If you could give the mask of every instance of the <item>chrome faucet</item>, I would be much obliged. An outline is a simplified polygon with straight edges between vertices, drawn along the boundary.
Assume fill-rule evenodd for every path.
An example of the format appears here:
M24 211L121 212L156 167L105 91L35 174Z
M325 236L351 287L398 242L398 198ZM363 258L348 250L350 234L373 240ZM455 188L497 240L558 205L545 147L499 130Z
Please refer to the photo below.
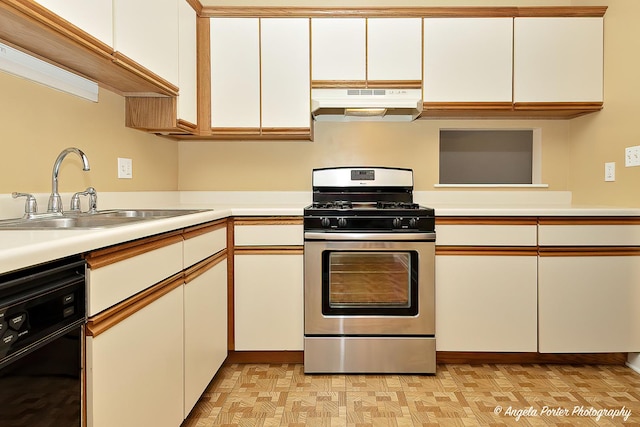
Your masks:
M61 164L68 153L75 153L82 158L83 166L83 171L90 171L89 161L84 152L75 147L71 147L63 150L58 156L54 164L52 174L52 192L49 198L47 212L52 213L62 213L62 203L60 195L58 192L58 175Z

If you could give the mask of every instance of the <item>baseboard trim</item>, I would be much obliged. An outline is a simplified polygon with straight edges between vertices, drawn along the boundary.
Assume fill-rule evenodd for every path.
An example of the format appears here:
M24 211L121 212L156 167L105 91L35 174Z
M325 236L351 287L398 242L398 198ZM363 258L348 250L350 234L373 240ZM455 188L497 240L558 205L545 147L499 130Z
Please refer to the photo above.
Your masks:
M258 363L283 364L288 363L303 363L303 351L229 351L225 363L235 363L239 364Z
M539 353L535 352L513 353L469 352L446 352L438 351L436 361L440 364L528 364L565 364L574 365L578 364L593 365L624 365L627 360L627 353Z
M563 364L574 365L578 364L587 365L625 365L627 361L627 353L564 353L560 354L528 352L520 353L474 352L446 352L438 351L436 356L437 364ZM258 363L281 364L304 363L304 351L229 351L225 364L243 364Z

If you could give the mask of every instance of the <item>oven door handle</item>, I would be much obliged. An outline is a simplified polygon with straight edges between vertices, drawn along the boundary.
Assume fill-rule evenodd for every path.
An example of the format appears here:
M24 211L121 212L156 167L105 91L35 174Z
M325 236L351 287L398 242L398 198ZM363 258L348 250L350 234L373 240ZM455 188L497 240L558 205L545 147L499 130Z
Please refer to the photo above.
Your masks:
M344 232L337 232L333 233L323 232L304 232L304 239L307 240L346 241L436 241L436 233L432 232L422 233L403 233L399 232L385 233L364 233L360 232L356 233Z

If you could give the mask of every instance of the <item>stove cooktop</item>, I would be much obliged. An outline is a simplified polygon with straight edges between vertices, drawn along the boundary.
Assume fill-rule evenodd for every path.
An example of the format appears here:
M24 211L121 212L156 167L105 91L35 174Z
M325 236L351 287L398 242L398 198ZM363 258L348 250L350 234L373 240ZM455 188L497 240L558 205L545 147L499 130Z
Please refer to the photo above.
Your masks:
M312 178L313 184L313 204L304 209L304 230L353 232L388 232L408 231L431 232L435 231L435 214L433 209L425 207L413 202L413 171L409 169L370 167L339 167L335 168L314 169Z
M433 209L411 203L410 205L394 206L374 204L370 205L354 205L350 207L343 204L339 207L335 205L325 206L325 204L308 206L304 211L304 227L305 231L315 230L352 232L357 231L365 232L374 231L408 231L431 232L435 230L435 217Z

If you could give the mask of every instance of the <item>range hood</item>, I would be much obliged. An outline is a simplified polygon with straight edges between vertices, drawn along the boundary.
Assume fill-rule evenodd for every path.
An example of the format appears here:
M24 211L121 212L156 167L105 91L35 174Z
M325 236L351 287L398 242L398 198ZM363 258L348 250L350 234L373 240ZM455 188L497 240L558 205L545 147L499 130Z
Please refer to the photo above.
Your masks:
M341 88L339 89L312 89L311 93L312 103L312 116L317 121L413 121L421 114L423 105L421 97L422 93L421 89L355 89Z

